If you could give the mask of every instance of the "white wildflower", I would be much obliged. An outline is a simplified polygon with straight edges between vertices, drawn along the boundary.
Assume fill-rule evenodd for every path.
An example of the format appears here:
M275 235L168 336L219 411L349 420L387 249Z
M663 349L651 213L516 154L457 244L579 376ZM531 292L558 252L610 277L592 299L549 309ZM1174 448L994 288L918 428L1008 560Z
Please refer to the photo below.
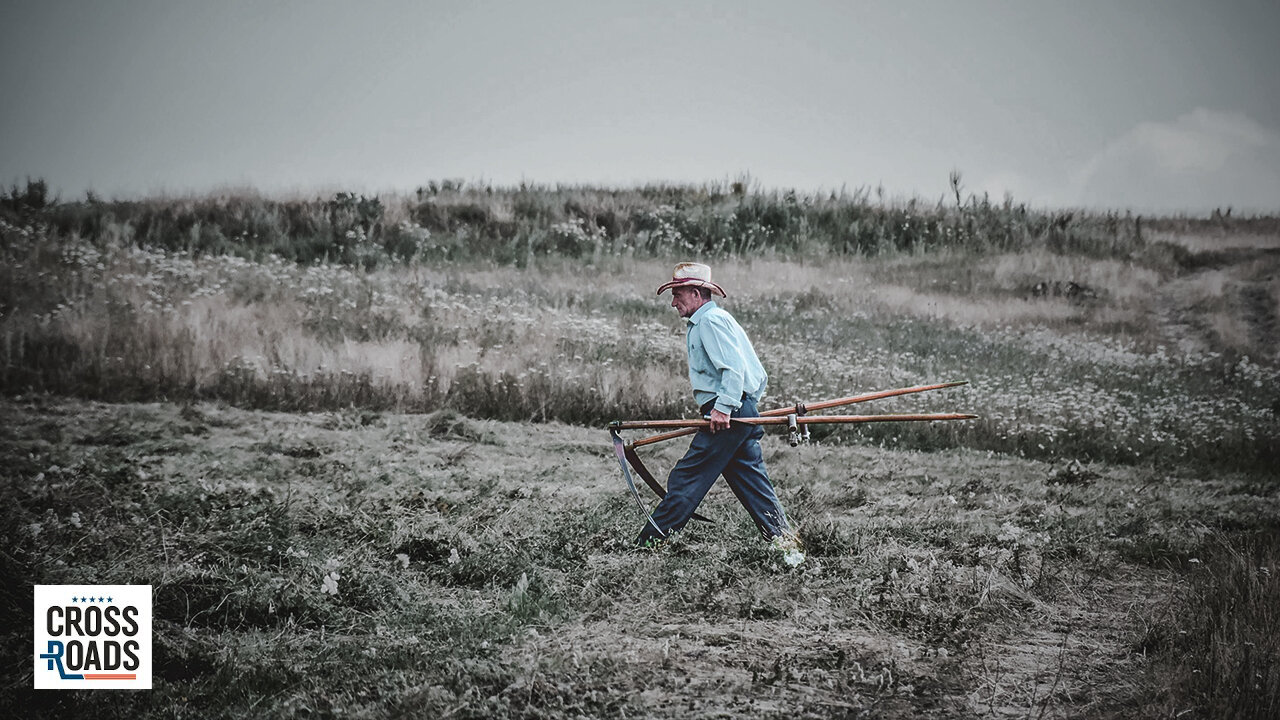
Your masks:
M336 596L338 593L338 581L341 577L337 571L332 571L325 575L322 582L321 592Z
M805 560L805 555L800 545L798 538L789 535L785 536L780 535L773 538L770 542L771 547L781 552L782 556L782 562L790 567L796 567L802 564Z

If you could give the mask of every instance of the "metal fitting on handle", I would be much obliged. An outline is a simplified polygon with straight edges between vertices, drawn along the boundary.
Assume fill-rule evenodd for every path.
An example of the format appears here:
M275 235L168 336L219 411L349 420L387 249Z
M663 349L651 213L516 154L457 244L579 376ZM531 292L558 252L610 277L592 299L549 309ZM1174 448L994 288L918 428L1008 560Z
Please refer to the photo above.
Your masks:
M800 441L807 445L810 441L810 428L806 422L801 433L797 439L794 429L792 431L791 444L794 448ZM796 417L807 415L807 406L802 402L796 402L794 406L796 410Z
M800 443L800 436L797 419L797 414L793 413L786 416L789 433L790 446L795 447Z

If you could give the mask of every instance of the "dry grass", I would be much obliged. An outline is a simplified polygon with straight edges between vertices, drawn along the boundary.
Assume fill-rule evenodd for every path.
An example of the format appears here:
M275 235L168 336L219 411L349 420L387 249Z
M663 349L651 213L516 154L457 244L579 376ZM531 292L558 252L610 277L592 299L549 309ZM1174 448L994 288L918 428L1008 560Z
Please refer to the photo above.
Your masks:
M0 711L93 716L813 717L848 716L1161 717L1206 707L1261 717L1274 708L1272 647L1249 639L1274 626L1274 565L1280 425L1280 259L1264 241L1156 243L1154 234L1272 233L1270 218L1206 222L1037 214L973 200L955 209L663 186L614 193L585 188L498 190L428 187L416 198L275 201L246 195L117 205L44 206L37 191L0 199L0 484L0 600L13 618L4 661L14 669ZM766 406L930 381L970 379L965 388L881 403L868 410L974 411L981 420L943 425L884 425L818 435L819 444L793 450L769 439L766 460L811 558L791 572L766 551L728 493L714 492L705 511L716 518L655 555L630 550L639 519L620 486L599 422L689 413L681 322L653 291L676 259L707 258L771 374ZM154 693L31 696L23 643L29 584L87 581L156 584L158 682ZM668 468L684 449L671 443L645 454L652 468Z
M31 583L144 582L155 584L157 680L151 693L31 693L27 657L5 656L16 670L3 696L43 714L91 713L98 717L292 715L631 716L823 717L844 714L1027 717L1130 716L1182 689L1155 646L1204 621L1217 633L1268 621L1266 614L1232 615L1232 596L1269 608L1266 586L1247 596L1202 584L1202 566L1235 578L1231 563L1218 564L1213 533L1265 528L1280 516L1276 491L1253 475L1221 474L1211 483L1196 473L1097 464L1075 469L969 450L925 453L843 444L790 448L774 434L765 439L767 463L810 553L806 565L790 571L766 550L729 492L714 489L705 508L718 524L692 526L676 543L655 554L627 547L641 521L622 487L601 429L479 421L455 414L407 415L351 411L299 414L240 410L217 404L101 404L57 400L3 403L4 577L0 598L16 619L4 647L21 649ZM681 448L660 445L649 461L666 468ZM323 592L323 578L337 571L337 594ZM1220 654L1219 673L1240 667Z
M1194 252L1209 252L1242 249L1258 249L1269 250L1280 249L1280 232L1241 232L1226 228L1218 228L1216 232L1205 233L1174 231L1159 231L1151 233L1150 240L1157 242L1163 242L1181 246Z
M351 405L423 411L449 407L487 418L597 422L623 417L681 414L687 410L680 321L652 289L669 273L670 260L610 258L587 264L555 258L528 268L488 265L424 264L369 270L337 265L299 266L276 258L256 264L230 255L199 258L162 251L42 240L36 235L9 237L7 314L0 321L5 357L0 376L9 391L57 391L107 399L220 398L242 405L283 409L324 409ZM1133 460L1156 457L1256 465L1271 462L1277 450L1264 442L1277 423L1267 388L1276 386L1274 280L1261 265L1267 258L1192 271L1033 251L993 256L952 252L875 259L825 258L822 262L719 260L714 274L732 293L725 303L748 327L769 370L773 401L804 400L945 379L970 379L974 386L946 404L982 414L985 420L946 432L946 444L1051 457ZM936 444L934 433L869 427L860 433L875 442ZM1197 408L1195 422L1186 422L1188 401Z
M946 294L923 293L907 287L886 285L876 287L869 305L885 315L904 315L908 317L944 321L951 324L974 327L995 327L1041 323L1055 325L1066 325L1084 315L1083 309L1057 298L1035 298L1012 304L1005 298L968 299Z

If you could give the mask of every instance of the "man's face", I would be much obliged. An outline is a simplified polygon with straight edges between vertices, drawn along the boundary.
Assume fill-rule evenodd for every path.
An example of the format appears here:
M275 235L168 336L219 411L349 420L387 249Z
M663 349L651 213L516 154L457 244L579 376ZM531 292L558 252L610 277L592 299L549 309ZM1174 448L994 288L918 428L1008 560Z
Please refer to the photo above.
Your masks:
M672 300L671 304L678 312L681 317L688 318L702 306L705 302L697 288L693 287L677 287L672 289Z

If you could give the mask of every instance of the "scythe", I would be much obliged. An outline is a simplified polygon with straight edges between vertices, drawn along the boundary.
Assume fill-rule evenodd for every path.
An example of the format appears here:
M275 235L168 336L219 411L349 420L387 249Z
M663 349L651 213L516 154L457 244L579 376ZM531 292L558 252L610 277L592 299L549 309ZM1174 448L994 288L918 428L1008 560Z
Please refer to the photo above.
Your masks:
M880 422L928 421L975 419L977 415L956 413L824 416L807 416L808 412L860 403L868 401L965 385L967 380L886 390L806 404L800 403L763 412L757 418L732 418L732 422L755 425L787 425L791 433L791 445L795 447L801 439L808 439L808 424L846 424ZM706 419L680 420L614 421L608 425L617 458L627 484L639 507L649 523L663 535L663 531L656 525L631 476L628 463L659 499L666 497L666 490L641 461L635 450L640 447L693 434L710 423ZM622 429L647 429L678 428L625 444L619 434ZM693 519L711 522L708 518L695 513Z

